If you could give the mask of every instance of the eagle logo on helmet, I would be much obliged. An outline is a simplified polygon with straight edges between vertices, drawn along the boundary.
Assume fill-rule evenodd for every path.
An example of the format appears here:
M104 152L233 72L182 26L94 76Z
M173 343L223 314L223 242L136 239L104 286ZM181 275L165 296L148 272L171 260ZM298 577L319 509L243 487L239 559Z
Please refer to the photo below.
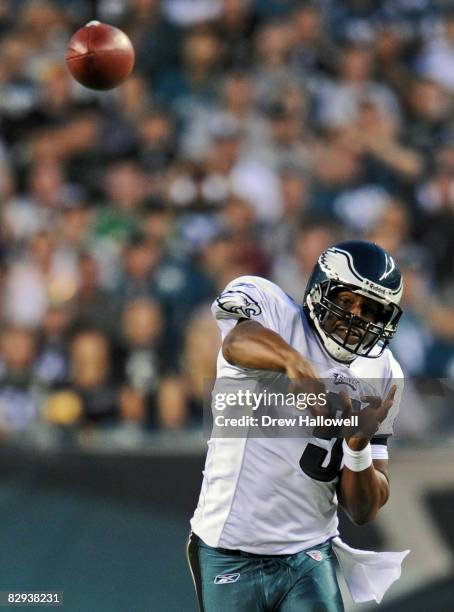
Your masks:
M331 279L332 278L353 284L363 281L363 277L355 270L353 260L349 253L335 247L331 247L321 254L319 261L322 268L328 275Z
M229 313L238 314L246 318L250 318L254 315L256 316L261 314L262 310L260 306L256 301L243 291L226 291L219 296L216 301L218 306L224 311Z

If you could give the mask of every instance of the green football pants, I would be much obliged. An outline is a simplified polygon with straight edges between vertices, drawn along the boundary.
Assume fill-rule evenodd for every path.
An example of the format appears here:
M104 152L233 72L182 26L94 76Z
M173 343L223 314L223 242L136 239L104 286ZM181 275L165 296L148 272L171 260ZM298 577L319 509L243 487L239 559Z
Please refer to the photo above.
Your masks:
M200 612L340 612L344 610L342 599L335 571L334 557L330 541L292 555L260 555L210 547L192 533L188 545L188 559L194 581Z

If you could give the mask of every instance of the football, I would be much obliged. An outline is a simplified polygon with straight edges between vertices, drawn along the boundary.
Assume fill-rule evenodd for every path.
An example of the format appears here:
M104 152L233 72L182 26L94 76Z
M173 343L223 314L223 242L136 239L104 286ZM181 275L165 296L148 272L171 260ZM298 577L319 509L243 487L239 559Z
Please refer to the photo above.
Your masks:
M126 79L133 69L135 58L134 48L128 36L121 29L96 21L91 21L75 33L70 40L66 52L66 62L69 70L75 79L85 87L96 90L108 90L117 86Z

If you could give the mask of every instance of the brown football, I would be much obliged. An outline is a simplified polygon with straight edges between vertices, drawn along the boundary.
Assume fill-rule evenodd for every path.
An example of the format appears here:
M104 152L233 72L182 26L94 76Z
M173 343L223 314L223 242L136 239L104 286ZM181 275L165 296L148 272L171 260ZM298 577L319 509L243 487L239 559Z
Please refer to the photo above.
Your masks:
M128 36L121 29L96 21L91 21L75 33L70 40L66 52L66 60L68 68L75 79L85 87L97 90L106 90L114 88L127 78L133 68L135 59L134 49Z

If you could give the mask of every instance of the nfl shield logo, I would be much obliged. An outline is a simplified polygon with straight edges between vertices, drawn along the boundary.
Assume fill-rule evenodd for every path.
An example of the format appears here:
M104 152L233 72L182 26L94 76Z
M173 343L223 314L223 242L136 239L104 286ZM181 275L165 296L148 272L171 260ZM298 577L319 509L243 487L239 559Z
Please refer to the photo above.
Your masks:
M318 550L314 550L306 552L306 554L316 561L319 562L323 560L323 554Z

